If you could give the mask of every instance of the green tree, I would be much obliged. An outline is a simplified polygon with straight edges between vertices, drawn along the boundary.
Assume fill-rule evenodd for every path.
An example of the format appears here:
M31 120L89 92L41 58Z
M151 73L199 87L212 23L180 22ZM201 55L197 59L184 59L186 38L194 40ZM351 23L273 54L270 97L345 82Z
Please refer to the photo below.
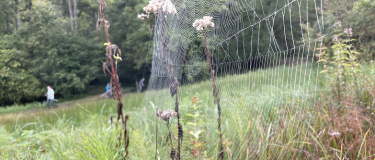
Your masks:
M375 30L375 24L374 26L375 18L375 2L370 0L333 0L329 1L324 1L325 9L325 19L324 26L325 30L324 34L328 37L332 37L335 33L333 25L336 22L341 21L343 28L349 27L353 29L353 38L358 40L356 43L353 43L362 54L363 58L366 60L372 59L375 46L374 34ZM325 40L325 45L332 42Z
M22 100L31 100L42 95L42 91L39 87L40 83L37 78L25 69L24 66L25 62L29 59L24 54L16 49L12 49L8 48L10 46L8 40L14 38L9 35L8 36L0 37L0 89L0 105L8 104L15 102L19 102Z
M150 23L146 23L138 19L137 15L143 12L143 8L149 1L135 0L129 0L125 1L115 1L112 3L106 3L110 6L106 9L107 13L108 11L107 18L110 22L116 22L111 24L110 29L110 35L112 43L117 44L120 49L121 49L124 56L124 61L119 64L119 70L118 75L121 77L125 77L120 79L124 86L134 86L134 82L141 79L142 75L148 80L148 72L145 72L145 66L151 64L152 52L153 47L151 42L154 40L151 37L153 32ZM150 17L150 22L154 19Z
M12 32L14 15L13 9L12 11L13 6L11 2L12 1L6 0L0 0L0 35L6 34L10 34Z

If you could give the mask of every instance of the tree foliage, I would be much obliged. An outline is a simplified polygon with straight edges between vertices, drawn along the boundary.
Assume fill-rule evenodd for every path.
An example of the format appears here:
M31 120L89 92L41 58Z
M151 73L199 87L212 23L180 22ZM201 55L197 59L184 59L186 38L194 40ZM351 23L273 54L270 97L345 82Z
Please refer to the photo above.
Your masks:
M31 100L38 98L43 98L43 93L46 85L51 85L55 90L58 98L68 97L74 94L85 92L90 85L96 85L106 82L110 77L105 77L101 69L104 46L99 43L104 41L105 37L98 33L96 24L98 4L98 0L81 0L71 1L71 7L73 14L69 12L69 5L67 0L19 0L17 5L14 0L0 0L0 105ZM129 0L123 1L107 0L106 16L110 23L110 39L121 48L124 56L124 63L119 63L119 67L122 86L133 86L135 81L148 76L149 68L145 68L151 63L152 33L152 23L144 23L138 19L137 15L143 12L143 7L149 2L144 0ZM291 5L284 13L280 12L272 17L276 21L265 21L244 32L243 37L237 37L249 43L253 35L259 35L259 41L253 42L253 51L250 45L239 43L238 47L235 37L228 41L228 54L233 60L246 58L241 55L237 56L237 47L239 53L251 51L251 55L266 54L270 44L270 34L266 22L272 26L274 31L276 44L283 46L280 50L294 48L291 36L301 37L301 26L312 24L311 29L317 29L315 8L295 5ZM354 30L352 38L358 40L352 43L360 53L364 53L364 59L372 59L375 45L374 37L375 27L375 2L370 0L333 0L324 2L324 24L325 46L328 46L327 55L333 56L331 47L332 43L331 38L334 34L333 24L338 21L342 22L343 28L350 27ZM245 26L249 26L273 12L278 8L283 7L284 1L263 0L262 5L258 2L254 7L259 17L249 17L245 14L241 17ZM194 54L203 50L189 47L186 58L195 58ZM225 12L228 8L237 6L229 2L221 8L217 8L214 12ZM198 39L192 42L197 46L202 46L202 40ZM284 36L284 29L281 23L291 23L293 26L285 25L287 31ZM225 61L224 53L218 52L220 61ZM20 25L17 29L17 14L14 7L17 7ZM313 1L297 1L304 4L308 2L310 6L314 6ZM70 18L72 14L74 26L72 31ZM200 64L204 60L197 60L196 64ZM185 68L185 74L192 69ZM198 75L194 78L205 79ZM78 4L74 10L74 2ZM154 17L147 19L152 22ZM196 6L186 6L191 8Z
M375 1L369 0L332 0L328 1L324 1L325 9L324 13L326 16L324 24L325 24L325 34L327 38L325 40L325 45L333 45L331 40L335 33L334 24L336 22L341 22L343 28L352 28L353 36L351 37L357 40L353 45L355 45L359 51L363 53L361 59L368 61L373 59L373 54L375 50L375 40L374 36L375 30Z

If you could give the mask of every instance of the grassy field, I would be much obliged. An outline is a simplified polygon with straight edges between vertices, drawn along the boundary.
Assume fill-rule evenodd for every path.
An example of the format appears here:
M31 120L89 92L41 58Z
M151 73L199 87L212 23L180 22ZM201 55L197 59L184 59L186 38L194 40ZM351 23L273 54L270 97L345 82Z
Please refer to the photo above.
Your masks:
M317 77L317 65L308 66L299 68L286 67L282 66L268 69L261 69L243 74L220 77L217 82L221 99L222 113L222 127L223 141L219 141L219 132L217 128L217 107L213 102L211 81L206 81L180 87L179 92L180 115L184 133L181 155L183 159L218 159L220 142L224 147L225 159L338 159L342 158L359 159L373 159L375 153L374 128L372 124L374 118L371 114L373 103L367 107L362 107L355 105L353 100L346 97L345 102L353 102L352 105L336 103L335 96L331 94L326 77L321 76ZM125 153L124 147L117 147L119 134L122 130L111 122L111 117L116 115L116 102L112 100L91 97L71 102L50 110L42 109L37 109L16 113L0 114L0 156L4 159L121 159ZM175 116L169 121L172 138L172 145L170 141L166 141L169 132L165 121L155 118L156 106L158 110L174 109L174 100L167 89L137 94L124 94L124 113L129 115L128 128L130 136L129 159L155 159L155 155L161 159L168 159L172 147L176 150L177 122ZM370 95L374 95L372 90L364 88ZM198 102L192 101L193 96L197 97ZM157 152L155 148L156 140L158 145ZM344 105L345 110L337 108ZM156 123L159 129L156 135Z

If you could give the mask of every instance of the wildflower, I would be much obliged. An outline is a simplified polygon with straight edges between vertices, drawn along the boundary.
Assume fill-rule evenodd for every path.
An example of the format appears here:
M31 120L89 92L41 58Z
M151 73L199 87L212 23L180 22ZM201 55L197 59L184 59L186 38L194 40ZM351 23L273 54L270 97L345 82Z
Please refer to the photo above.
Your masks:
M351 36L352 34L352 29L353 28L349 27L344 29L344 33L348 34L347 35L347 36Z
M193 96L191 102L191 103L195 103L199 101L198 100L197 96Z
M333 41L337 43L340 43L340 38L337 36L333 36Z
M138 18L142 20L144 20L146 17L146 19L149 18L149 14L146 14L142 13L138 15Z
M341 27L341 21L337 21L339 22L335 22L333 26L337 28L340 27Z
M199 149L195 148L191 151L191 154L196 158L198 158L201 152L202 148L203 147L199 147Z
M196 29L196 30L201 31L207 28L208 27L214 27L214 23L212 22L211 21L213 17L209 16L204 16L203 19L199 19L195 20L194 24L193 22L193 27L197 28Z
M160 10L168 14L173 14L177 13L177 11L175 7L171 1L169 0L151 0L148 5L143 8L146 13L148 13L152 12L156 14Z
M371 60L370 63L373 63L374 61L375 60Z
M176 14L177 12L176 8L170 0L151 0L148 5L147 5L142 9L147 13L145 14L141 13L143 14L138 15L138 18L142 20L146 18L149 18L149 15L152 11L152 13L157 14L159 10L167 14Z
M169 110L163 111L159 110L157 113L157 117L158 117L164 120L164 121L168 121L171 117L177 116L177 112L176 112L172 110L168 109Z

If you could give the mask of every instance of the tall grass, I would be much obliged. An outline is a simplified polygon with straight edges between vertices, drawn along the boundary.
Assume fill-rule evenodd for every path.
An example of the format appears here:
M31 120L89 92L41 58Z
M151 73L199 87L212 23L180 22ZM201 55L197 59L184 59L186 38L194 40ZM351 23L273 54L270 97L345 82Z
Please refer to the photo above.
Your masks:
M343 137L331 136L331 129L332 114L329 101L330 93L323 77L318 77L314 74L304 73L305 69L297 70L281 67L250 72L245 74L221 77L216 81L220 91L222 110L222 131L224 138L225 159L330 159L349 158L368 159L375 154L375 149L368 145L371 141L367 137L374 137L374 132L362 127L358 134L340 133ZM7 159L120 159L125 151L119 146L117 138L121 129L115 126L115 122L111 123L111 118L116 112L116 104L111 100L87 100L85 101L78 101L70 107L62 107L49 110L32 111L19 114L8 114L0 115L0 157ZM159 96L169 96L167 89L139 94L129 94L124 96L124 112L130 116L128 127L131 140L128 159L154 159L156 153L162 159L169 159L170 145L165 142L169 132L164 121L158 121L158 150L155 152L155 109L150 105L149 100L156 105L173 103L173 99L168 103ZM195 127L193 131L202 130L198 140L203 143L200 159L218 159L219 144L216 120L217 116L217 109L213 103L211 81L200 82L200 83L182 86L179 92L181 121L185 132L181 156L184 160L196 158L192 155L193 146L189 134L190 128L187 123L197 121L187 114L200 113L200 125ZM361 136L358 150L354 151L344 147L343 141L357 141ZM302 76L305 74L310 75L310 81L301 82L297 80L291 80L290 76ZM197 96L199 101L197 105L201 106L198 111L193 109L191 100L192 96ZM171 125L172 134L177 137L177 126ZM178 120L172 118L170 124L176 124ZM316 74L317 68L312 65L312 72ZM172 109L173 105L168 106L157 106ZM284 71L289 78L281 76ZM349 117L347 113L341 112L344 116Z

